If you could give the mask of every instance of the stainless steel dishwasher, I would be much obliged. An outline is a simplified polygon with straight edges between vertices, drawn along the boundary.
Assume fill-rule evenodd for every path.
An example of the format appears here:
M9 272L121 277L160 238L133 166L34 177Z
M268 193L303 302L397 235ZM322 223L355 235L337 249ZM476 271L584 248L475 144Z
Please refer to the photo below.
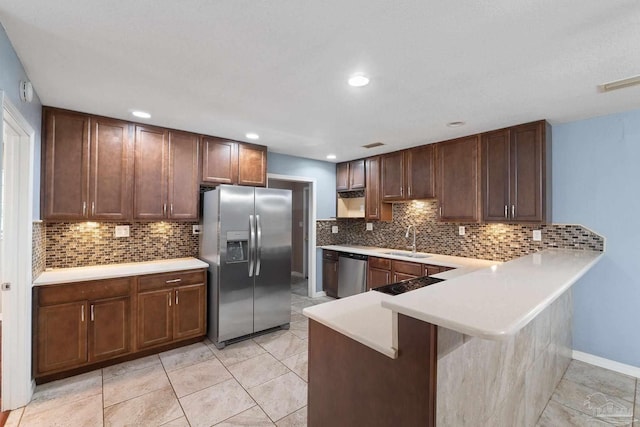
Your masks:
M338 297L341 298L365 292L366 288L367 265L368 257L364 255L342 252L339 254L338 275Z

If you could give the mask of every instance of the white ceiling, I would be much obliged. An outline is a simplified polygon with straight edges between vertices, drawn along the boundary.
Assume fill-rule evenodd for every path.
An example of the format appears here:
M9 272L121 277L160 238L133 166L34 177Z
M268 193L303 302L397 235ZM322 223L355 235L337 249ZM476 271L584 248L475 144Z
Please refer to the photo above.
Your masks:
M640 74L640 2L636 0L479 0L473 1L383 0L0 0L0 18L43 104L131 120L130 111L138 108L152 113L149 123L245 141L245 132L257 132L271 151L324 160L331 151L342 161L544 118L555 123L640 108L640 86L606 93L596 90L599 84ZM372 77L366 88L350 88L345 80L359 70ZM380 140L386 146L368 151L359 146ZM444 124L461 119L466 126L452 130Z

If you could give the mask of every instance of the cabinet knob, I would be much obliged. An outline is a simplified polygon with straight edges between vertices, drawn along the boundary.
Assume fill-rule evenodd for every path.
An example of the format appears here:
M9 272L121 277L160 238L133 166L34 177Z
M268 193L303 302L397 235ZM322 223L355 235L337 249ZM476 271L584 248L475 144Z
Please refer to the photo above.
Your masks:
M165 204L167 203L163 204L163 216L166 216L167 210L167 204Z
M171 293L168 293L167 296L168 302L168 306L170 307L172 306L172 302Z
M403 196L403 187L400 187L400 195Z
M82 215L85 216L86 216L87 204L85 200L83 203L82 211Z
M90 309L90 319L93 323L94 319L94 304L91 304Z
M175 292L175 297L176 299L175 304L178 305L179 303L179 292L177 289Z
M411 196L412 192L411 187L410 185L408 188L408 196Z
M508 207L506 204L504 207L504 217L507 218L508 218Z
M95 214L95 202L96 201L92 202L91 213L92 216L96 215Z
M84 322L85 320L85 307L83 304L81 307L81 322Z
M511 210L512 219L515 219L516 215L515 214L515 205L512 205Z

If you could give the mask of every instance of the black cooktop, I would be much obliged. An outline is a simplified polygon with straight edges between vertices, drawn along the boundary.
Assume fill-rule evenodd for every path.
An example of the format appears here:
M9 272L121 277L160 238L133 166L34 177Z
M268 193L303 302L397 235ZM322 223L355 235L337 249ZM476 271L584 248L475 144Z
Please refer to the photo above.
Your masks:
M432 277L427 276L423 276L418 278L406 280L384 286L376 288L373 288L377 291L385 293L392 295L397 295L414 290L436 283L443 281L445 279L440 279Z

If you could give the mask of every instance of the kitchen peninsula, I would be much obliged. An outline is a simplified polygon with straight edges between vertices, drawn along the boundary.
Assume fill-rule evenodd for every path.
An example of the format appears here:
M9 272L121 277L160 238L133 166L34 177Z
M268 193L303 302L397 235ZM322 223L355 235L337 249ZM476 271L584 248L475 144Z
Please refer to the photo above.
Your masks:
M487 267L486 261L458 259L460 268L435 275L448 280L397 296L372 291L303 310L311 320L309 328L309 425L422 425L435 426L490 425L534 425L571 359L571 324L572 314L571 285L600 260L603 252L550 249ZM454 267L455 263L443 261L443 256L430 254L420 261ZM359 248L384 257L385 249ZM358 248L342 248L353 252Z

